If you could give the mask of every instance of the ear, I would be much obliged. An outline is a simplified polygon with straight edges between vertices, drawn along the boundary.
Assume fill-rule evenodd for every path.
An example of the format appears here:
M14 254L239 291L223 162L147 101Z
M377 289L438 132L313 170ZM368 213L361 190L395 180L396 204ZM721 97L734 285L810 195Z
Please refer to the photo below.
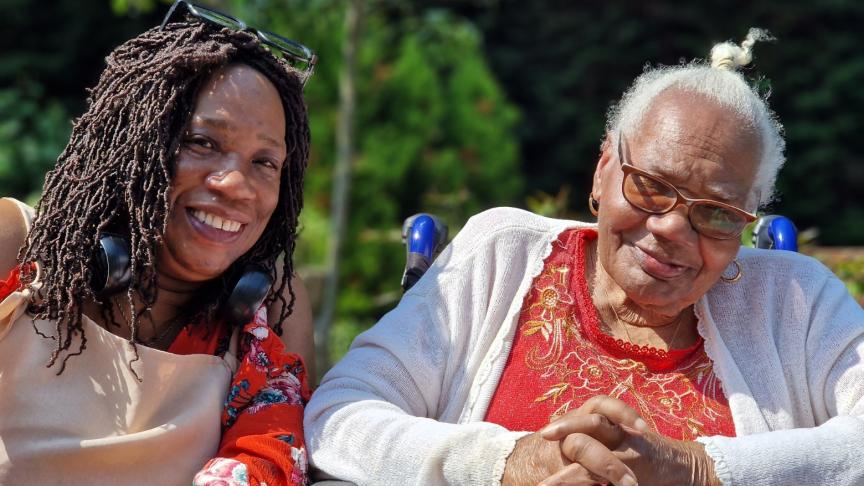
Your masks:
M611 133L607 133L605 139L601 145L601 153L593 176L592 187L592 193L599 202L602 196L603 178L606 173L610 163L615 162L615 145L613 141L615 138Z

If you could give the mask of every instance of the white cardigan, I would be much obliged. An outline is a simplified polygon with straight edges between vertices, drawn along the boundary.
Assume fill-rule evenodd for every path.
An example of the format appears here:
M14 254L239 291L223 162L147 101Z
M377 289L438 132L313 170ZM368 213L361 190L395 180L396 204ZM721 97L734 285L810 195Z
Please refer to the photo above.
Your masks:
M500 484L506 460L522 432L512 432L483 420L509 354L523 301L559 233L569 228L590 227L584 223L549 219L516 209L498 208L473 217L414 288L371 329L357 337L346 357L327 374L306 408L305 431L312 464L328 475L364 485ZM719 282L695 304L701 336L727 395L738 438L709 437L699 438L715 462L716 472L725 485L864 484L864 312L830 271L815 260L795 253L741 248L738 258L744 276L734 284Z

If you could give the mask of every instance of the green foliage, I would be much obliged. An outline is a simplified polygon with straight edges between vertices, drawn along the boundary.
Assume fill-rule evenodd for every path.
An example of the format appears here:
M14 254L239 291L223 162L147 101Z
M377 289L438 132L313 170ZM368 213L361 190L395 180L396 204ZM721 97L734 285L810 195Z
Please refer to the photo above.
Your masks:
M21 86L0 90L0 186L3 190L3 194L19 198L34 203L38 198L45 174L53 165L58 155L66 144L71 130L68 116L65 110L57 101L44 98L41 86L33 82Z
M857 248L814 248L806 248L804 251L818 259L827 266L845 283L848 290L863 307L864 305L864 251Z
M846 283L849 292L864 306L864 257L859 257L855 259L840 261L833 265L832 269L837 276Z
M571 216L568 210L570 187L566 185L555 195L551 195L541 191L532 196L526 197L526 206L529 211L541 215L554 218L567 218Z
M391 20L372 15L368 20L367 32L374 33L364 39L361 71L374 76L363 76L361 107L358 113L358 153L351 207L349 240L358 245L355 257L349 246L343 262L346 279L342 304L346 306L354 295L367 297L355 309L358 316L375 317L398 297L399 276L404 265L404 249L394 233L404 218L416 212L425 211L439 214L455 231L471 215L490 206L516 202L522 188L517 164L518 146L515 136L516 110L508 104L481 55L479 35L469 23L439 11L430 11L404 19L394 27Z

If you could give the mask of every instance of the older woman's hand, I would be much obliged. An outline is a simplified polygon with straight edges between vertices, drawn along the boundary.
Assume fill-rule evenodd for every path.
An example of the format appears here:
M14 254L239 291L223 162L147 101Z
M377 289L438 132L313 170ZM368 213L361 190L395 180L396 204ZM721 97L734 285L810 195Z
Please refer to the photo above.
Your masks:
M570 412L543 428L539 433L542 438L560 445L561 454L572 463L546 478L541 484L545 486L564 484L595 484L600 480L608 480L610 475L604 471L618 469L617 460L621 462L634 472L639 483L643 485L721 485L714 474L713 463L700 443L668 439L651 430L639 415L622 401L606 396L598 396L591 399L578 409Z
M502 484L506 486L543 484L592 485L599 483L607 483L619 486L637 486L637 474L613 450L626 442L628 430L637 435L649 428L637 413L620 401L605 397L595 397L578 409L563 416L537 433L525 437L518 441L515 449L508 459Z

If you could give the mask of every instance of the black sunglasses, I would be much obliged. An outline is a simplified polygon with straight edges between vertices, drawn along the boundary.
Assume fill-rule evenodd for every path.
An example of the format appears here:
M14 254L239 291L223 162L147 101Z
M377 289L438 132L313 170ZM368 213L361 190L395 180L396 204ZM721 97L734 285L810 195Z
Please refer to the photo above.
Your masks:
M248 32L257 36L261 43L269 49L271 53L279 54L296 69L301 73L300 86L304 86L312 74L318 58L311 49L295 41L271 32L248 26L244 21L214 9L191 3L184 0L177 0L170 8L161 24L160 29L164 28L172 19L175 15L180 16L181 11L177 7L183 7L188 15L219 26L235 30ZM172 21L184 21L180 17Z

